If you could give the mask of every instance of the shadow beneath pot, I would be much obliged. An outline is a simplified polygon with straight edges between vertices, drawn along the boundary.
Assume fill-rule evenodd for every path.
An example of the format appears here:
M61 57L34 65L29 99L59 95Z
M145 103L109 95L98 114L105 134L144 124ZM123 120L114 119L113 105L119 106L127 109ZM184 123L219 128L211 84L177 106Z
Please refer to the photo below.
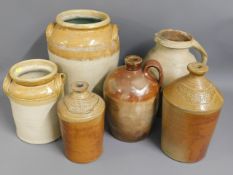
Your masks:
M154 121L153 126L151 132L150 136L149 134L149 139L152 143L153 144L158 148L161 149L161 125L162 121L161 117L156 117L156 119Z
M8 97L0 96L0 112L1 110L0 114L1 114L0 120L0 124L1 128L5 128L3 129L13 134L15 134L15 127L13 118L10 104L9 100L6 98Z
M46 38L44 34L44 33L40 35L40 36L33 44L27 52L23 57L25 59L42 58L48 59L47 46Z

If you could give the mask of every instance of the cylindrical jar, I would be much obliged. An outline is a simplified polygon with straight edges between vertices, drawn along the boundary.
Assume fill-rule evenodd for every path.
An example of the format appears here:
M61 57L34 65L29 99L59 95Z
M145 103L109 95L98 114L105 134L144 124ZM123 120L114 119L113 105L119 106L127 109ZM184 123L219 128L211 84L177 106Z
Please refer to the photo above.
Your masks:
M149 134L152 124L155 113L156 102L157 100L157 96L162 79L162 69L158 62L154 60L147 61L144 68L141 67L142 62L142 58L134 55L130 55L125 58L125 65L119 67L111 72L107 77L104 84L104 97L106 102L108 122L110 127L111 132L113 136L122 141L131 142L141 140ZM159 73L159 82L150 75L149 71L152 67L157 69Z
M119 58L119 43L118 28L116 24L111 24L109 15L103 12L92 10L68 10L57 15L56 22L48 25L46 31L49 59L58 64L61 71L67 74L67 82L65 88L66 93L71 92L71 83L80 80L89 82L89 90L93 90L101 95L102 91L102 87L105 76L108 72L117 66Z
M57 73L57 66L52 62L47 60L39 59L33 59L20 62L14 65L10 68L9 72L5 78L3 84L3 89L5 93L8 97L11 104L12 112L15 123L17 136L22 140L29 143L34 144L42 144L51 142L55 140L60 137L59 124L56 113L56 103L60 95L63 93L64 75L63 73Z
M206 153L210 141L212 136L224 101L222 96L218 89L207 79L205 78L204 74L208 71L208 67L206 65L199 63L192 63L187 66L190 74L183 77L172 83L165 88L163 92L163 105L162 128L162 151L170 157L178 161L185 162L196 162L202 159Z
M101 97L95 94L88 91L88 82L79 81L72 84L72 92L59 101L58 106L58 115L60 120L60 124L65 153L66 157L70 160L77 163L87 163L95 160L101 155L103 148L104 122L104 118L105 104Z
M161 65L163 69L164 80L162 86L162 88L166 87L169 84L179 78L189 73L187 70L187 66L189 63L196 62L196 59L194 55L190 52L189 48L194 48L200 52L202 60L200 61L204 64L206 64L207 60L207 54L205 50L195 39L192 35L183 31L171 29L165 29L155 34L155 38L156 46L153 47L148 53L146 57L146 59L148 59L157 60Z

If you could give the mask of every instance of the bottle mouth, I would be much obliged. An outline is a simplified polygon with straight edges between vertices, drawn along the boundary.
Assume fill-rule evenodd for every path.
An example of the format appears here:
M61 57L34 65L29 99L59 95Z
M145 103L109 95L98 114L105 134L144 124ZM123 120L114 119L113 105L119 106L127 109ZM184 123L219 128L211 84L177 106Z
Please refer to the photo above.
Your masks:
M17 83L23 85L31 86L40 85L48 82L52 80L56 74L58 70L58 69L56 64L48 60L40 59L32 59L30 60L22 61L18 63L17 63L10 68L9 73L10 77Z
M56 21L59 25L71 28L80 29L89 29L98 28L106 25L110 23L110 17L106 13L98 11L85 9L86 10L70 10L62 12L56 16Z
M155 34L155 41L158 42L167 47L176 48L187 48L192 46L192 42L193 38L192 38L191 34L188 33L180 30L169 29L165 29Z
M188 64L187 68L190 73L196 75L200 75L198 76L204 75L207 71L208 73L208 66L202 63L195 62L193 63Z
M128 55L127 57L126 55L125 61L126 69L132 71L137 70L141 68L142 60L143 59L139 56L135 55Z

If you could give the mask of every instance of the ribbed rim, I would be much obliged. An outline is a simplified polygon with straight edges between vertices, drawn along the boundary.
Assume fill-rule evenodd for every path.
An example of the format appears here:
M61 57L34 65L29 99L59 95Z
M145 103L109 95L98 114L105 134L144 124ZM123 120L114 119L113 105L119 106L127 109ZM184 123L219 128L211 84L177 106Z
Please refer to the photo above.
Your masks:
M110 23L110 19L109 15L103 12L94 10L84 9L78 9L76 10L69 10L62 12L61 13L57 15L56 20L57 23L62 26L71 28L80 29L89 29L98 28L106 25ZM64 21L66 20L74 18L76 18L77 17L84 17L97 18L103 20L101 21L96 23L84 24L77 24L66 22Z
M56 64L48 60L40 59L30 59L32 60L27 60L17 63L10 68L9 73L10 77L17 83L23 85L31 86L40 85L48 82L52 80L57 73L58 69ZM19 76L27 72L34 71L38 71L45 71L49 73L41 77L28 79L30 78L23 78Z

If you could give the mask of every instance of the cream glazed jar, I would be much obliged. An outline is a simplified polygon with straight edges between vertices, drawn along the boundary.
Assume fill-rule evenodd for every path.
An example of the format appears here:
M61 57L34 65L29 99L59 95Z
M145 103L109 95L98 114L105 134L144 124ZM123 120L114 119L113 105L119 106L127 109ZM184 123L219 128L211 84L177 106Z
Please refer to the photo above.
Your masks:
M197 61L194 55L190 52L190 48L193 48L200 52L201 56L201 62L206 65L208 56L205 50L199 42L190 34L183 31L171 29L164 29L155 34L155 38L156 46L153 47L148 53L145 59L150 59L158 61L161 65L163 69L164 80L162 85L162 89L163 88L177 79L183 76L188 74L187 66L188 64L193 62L197 62Z
M9 72L5 78L3 84L3 89L5 93L8 97L10 101L13 116L16 127L16 132L18 137L22 140L28 143L35 144L43 144L51 142L55 140L60 137L59 124L58 119L56 113L56 103L59 97L63 91L64 81L65 77L63 73L57 73L58 68L57 68L56 64L50 61L41 59L31 59L33 60L28 60L17 63L10 68Z
M72 82L81 81L87 81L89 84L89 90L93 90L99 94L102 94L102 87L105 76L111 70L117 66L119 59L119 43L118 28L116 24L110 23L110 17L105 13L93 10L68 10L57 15L55 23L48 24L46 31L49 59L58 64L60 71L66 73L67 77L67 80L65 88L66 93L71 93L71 86Z

